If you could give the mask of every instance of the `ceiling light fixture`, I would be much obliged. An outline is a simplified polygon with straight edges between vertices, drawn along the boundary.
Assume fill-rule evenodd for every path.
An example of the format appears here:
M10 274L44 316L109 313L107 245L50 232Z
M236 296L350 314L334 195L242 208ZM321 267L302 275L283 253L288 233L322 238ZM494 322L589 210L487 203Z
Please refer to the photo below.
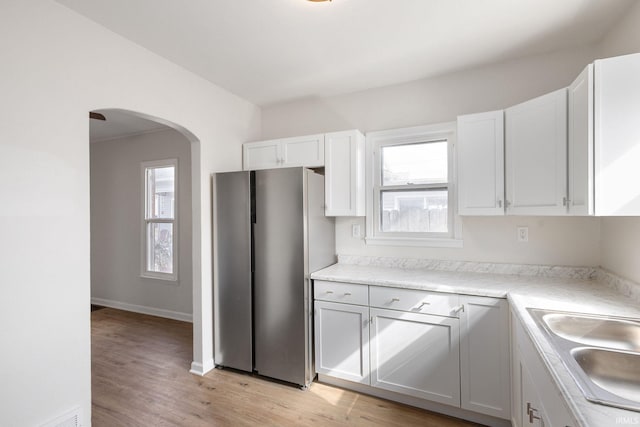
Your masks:
M308 1L314 2L318 2L333 1L331 0L309 0Z

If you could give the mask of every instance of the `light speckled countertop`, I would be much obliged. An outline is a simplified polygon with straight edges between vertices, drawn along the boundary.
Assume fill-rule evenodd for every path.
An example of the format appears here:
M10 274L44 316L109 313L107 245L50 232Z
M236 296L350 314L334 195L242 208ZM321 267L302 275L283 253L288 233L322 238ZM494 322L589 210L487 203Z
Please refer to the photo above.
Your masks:
M640 424L640 413L597 404L587 401L555 351L526 309L530 307L629 317L640 319L640 305L638 301L597 280L510 275L451 271L440 271L421 268L400 268L371 265L335 264L310 275L313 279L374 285L503 298L508 298L512 310L519 318L540 354L558 388L564 396L568 407L582 427L600 427L630 424Z

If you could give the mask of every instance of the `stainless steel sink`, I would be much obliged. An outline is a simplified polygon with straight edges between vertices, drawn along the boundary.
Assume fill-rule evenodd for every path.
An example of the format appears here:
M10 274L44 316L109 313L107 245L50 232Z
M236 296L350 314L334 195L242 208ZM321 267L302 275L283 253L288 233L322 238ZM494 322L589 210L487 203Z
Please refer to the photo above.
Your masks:
M542 315L542 320L551 331L562 338L587 345L624 350L640 351L640 322L633 320L605 318L598 316L550 312Z
M588 347L586 348L576 348L571 351L573 357L584 372L596 385L613 394L628 400L640 402L640 353L616 351Z
M640 411L640 321L634 319L599 316L587 314L529 308L528 310L536 322L546 334L550 342L587 399L596 403Z

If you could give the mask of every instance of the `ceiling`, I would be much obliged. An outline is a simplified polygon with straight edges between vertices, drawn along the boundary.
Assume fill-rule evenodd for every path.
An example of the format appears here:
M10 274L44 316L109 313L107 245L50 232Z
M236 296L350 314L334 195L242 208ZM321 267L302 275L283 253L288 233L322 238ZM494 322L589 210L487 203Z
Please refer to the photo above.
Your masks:
M633 4L634 0L338 0L320 3L303 0L195 0L186 1L128 0L56 0L119 34L230 91L260 106L306 97L328 96L410 81L499 61L589 44L599 41Z
M90 124L90 142L92 143L105 141L169 129L168 127L162 124L139 117L133 114L117 110L96 110L105 116L106 121L92 119L88 119Z

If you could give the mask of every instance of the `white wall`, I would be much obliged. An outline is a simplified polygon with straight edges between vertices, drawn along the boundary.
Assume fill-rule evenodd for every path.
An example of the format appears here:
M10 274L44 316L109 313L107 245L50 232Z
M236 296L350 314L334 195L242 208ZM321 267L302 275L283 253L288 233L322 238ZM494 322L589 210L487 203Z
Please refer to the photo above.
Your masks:
M603 267L629 279L640 282L640 218L636 217L622 218L618 217L602 218L602 232L601 263ZM626 14L624 19L608 34L598 47L601 57L607 57L640 52L640 1Z
M193 208L195 213L193 254L196 260L194 302L194 362L210 366L212 362L210 174L214 171L241 168L241 143L259 137L261 112L258 108L99 26L50 0L5 0L0 3L0 92L2 96L0 107L0 263L2 274L0 290L0 426L37 426L76 406L81 406L88 426L91 406L90 385L89 136L88 110L104 108L119 108L141 112L179 124L192 132L200 142L192 144L194 201Z
M601 58L640 52L640 25L638 25L640 21L640 2L637 2L625 15L622 20L615 25L612 29L596 47Z
M568 85L597 54L595 48L584 48L516 60L425 80L322 99L307 99L263 108L262 116L263 139L355 128L365 131L396 128L456 120L456 115L504 108ZM599 220L594 218L524 217L484 218L471 217L463 219L464 249L438 249L389 247L365 245L363 240L351 238L351 224L359 224L364 231L364 220L356 218L338 218L337 223L337 251L341 254L417 257L476 261L595 266L599 265ZM526 244L516 242L516 226L529 225L530 242Z
M106 301L96 302L117 306L139 305L130 308L184 320L191 319L193 301L192 297L191 214L191 144L183 135L172 129L125 138L90 143L91 204L91 297ZM142 253L141 215L144 192L141 181L141 162L177 158L178 198L176 202L178 217L178 281L174 282L141 277Z
M428 79L327 98L313 98L269 106L262 110L262 135L264 139L357 128L365 132L451 121L458 115L504 108L568 85L577 76L584 66L595 58L596 52L589 47L576 50L562 51L546 55L536 56Z

